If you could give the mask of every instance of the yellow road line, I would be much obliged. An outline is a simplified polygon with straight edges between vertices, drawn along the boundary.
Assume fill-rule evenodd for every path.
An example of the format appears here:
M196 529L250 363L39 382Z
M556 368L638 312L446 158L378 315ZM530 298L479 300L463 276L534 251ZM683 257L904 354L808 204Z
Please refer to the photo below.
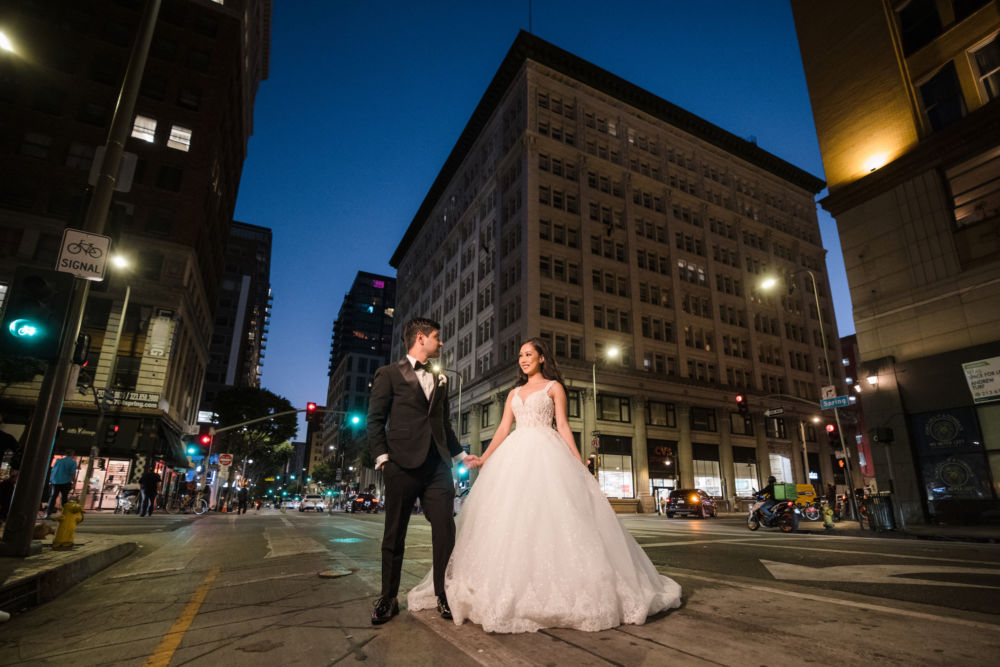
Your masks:
M220 567L215 565L210 571L200 586L193 594L182 612L160 643L151 657L144 663L144 667L166 667L169 663L182 640L185 633L192 623L207 595L213 582L219 573Z

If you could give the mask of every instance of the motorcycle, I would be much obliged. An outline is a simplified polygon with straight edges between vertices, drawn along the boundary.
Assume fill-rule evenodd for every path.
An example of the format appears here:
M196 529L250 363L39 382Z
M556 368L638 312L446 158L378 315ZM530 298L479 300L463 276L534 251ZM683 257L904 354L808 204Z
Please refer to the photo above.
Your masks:
M760 511L766 501L758 495L758 501L750 508L747 521L748 530L755 531L762 525L766 527L778 527L781 531L786 533L798 530L801 511L793 501L779 501L770 508L770 515L766 516Z

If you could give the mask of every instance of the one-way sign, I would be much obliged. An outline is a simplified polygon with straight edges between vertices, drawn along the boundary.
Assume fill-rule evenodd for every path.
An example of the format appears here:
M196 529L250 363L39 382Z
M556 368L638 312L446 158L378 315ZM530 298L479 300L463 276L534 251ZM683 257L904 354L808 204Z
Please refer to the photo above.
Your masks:
M778 416L783 414L784 412L783 408L775 408L769 409L764 411L764 417L773 417Z

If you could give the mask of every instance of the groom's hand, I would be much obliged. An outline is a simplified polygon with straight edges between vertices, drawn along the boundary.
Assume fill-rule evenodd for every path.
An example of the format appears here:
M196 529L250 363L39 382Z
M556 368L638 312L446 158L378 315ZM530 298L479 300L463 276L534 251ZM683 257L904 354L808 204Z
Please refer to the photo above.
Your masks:
M482 464L482 460L478 456L470 454L463 458L462 464L471 469L479 468Z

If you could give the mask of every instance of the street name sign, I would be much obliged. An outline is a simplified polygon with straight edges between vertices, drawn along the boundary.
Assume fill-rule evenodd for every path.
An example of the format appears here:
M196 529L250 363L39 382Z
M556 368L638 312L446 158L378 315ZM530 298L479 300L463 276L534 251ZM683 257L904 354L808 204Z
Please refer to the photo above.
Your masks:
M773 417L781 415L785 412L783 408L775 408L769 409L764 411L764 415L767 417Z
M840 407L847 407L850 403L850 398L845 395L828 398L822 398L820 405L823 410Z
M63 234L59 256L55 267L57 271L69 273L83 279L93 281L102 281L103 279L112 239L107 236L89 233L76 229L66 228Z
M233 460L232 454L224 453L219 455L219 465L222 467L227 467L231 465Z

